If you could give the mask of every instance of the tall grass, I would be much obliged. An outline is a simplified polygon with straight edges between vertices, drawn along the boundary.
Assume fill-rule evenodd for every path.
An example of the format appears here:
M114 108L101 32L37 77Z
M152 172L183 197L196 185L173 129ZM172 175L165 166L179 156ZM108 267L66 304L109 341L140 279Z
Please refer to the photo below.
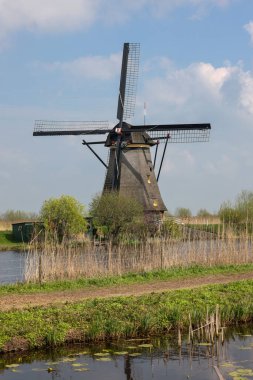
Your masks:
M10 231L12 230L12 226L11 222L8 221L4 221L0 220L0 231Z
M112 276L133 272L137 273L177 267L188 267L194 265L207 266L245 264L253 262L253 237L244 232L236 235L231 231L222 229L219 234L209 233L193 233L191 229L185 227L182 236L177 240L169 238L152 238L142 242L122 243L114 246L109 242L101 244L92 242L74 246L64 245L45 244L42 248L32 246L27 254L24 273L26 282L42 282L58 280L77 279L83 277L90 278Z

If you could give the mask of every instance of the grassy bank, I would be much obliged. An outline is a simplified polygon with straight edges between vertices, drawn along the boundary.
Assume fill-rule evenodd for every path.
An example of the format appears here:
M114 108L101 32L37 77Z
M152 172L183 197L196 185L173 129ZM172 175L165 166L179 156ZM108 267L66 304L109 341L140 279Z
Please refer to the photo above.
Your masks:
M5 285L0 286L0 295L11 294L23 294L59 291L84 289L85 288L95 288L142 283L149 283L153 281L163 281L202 277L221 274L228 275L232 275L238 273L245 273L253 271L253 264L243 264L241 265L232 265L208 267L196 265L188 267L177 267L161 270L139 273L130 273L119 276L113 276L93 278L81 278L77 280L60 281L46 282L41 284L36 283Z
M207 311L212 314L218 304L220 309L221 323L225 325L252 320L253 314L253 281L242 281L224 285L218 285L208 286L196 289L171 291L171 292L134 297L118 297L107 299L96 299L70 304L45 308L39 307L18 311L0 312L1 327L0 332L0 351L4 352L16 349L28 349L60 344L72 341L92 341L112 339L144 337L154 334L166 334L179 327L183 330L189 329L189 313L191 317L192 327L205 324Z
M22 250L26 248L27 246L26 244L15 241L11 231L0 231L0 251L11 250Z

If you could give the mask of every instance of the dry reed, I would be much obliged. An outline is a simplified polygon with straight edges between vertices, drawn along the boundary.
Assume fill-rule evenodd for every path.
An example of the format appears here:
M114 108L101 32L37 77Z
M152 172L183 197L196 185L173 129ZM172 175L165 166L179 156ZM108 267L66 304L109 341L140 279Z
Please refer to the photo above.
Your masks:
M203 342L203 344L208 343L214 344L215 342L220 341L223 345L224 341L224 332L225 326L222 327L221 314L220 315L219 305L216 305L216 310L212 313L210 315L207 307L206 314L206 318L204 322L199 322L197 326L193 329L191 316L189 313L189 321L188 338L187 342L190 344L200 343Z
M12 223L7 221L0 221L0 231L11 231L12 229Z
M218 265L231 265L253 263L253 238L244 234L236 237L227 233L220 236L209 234L204 239L197 236L192 239L192 231L186 231L183 239L179 240L167 238L158 238L148 239L144 242L132 244L120 244L113 246L109 243L98 244L98 243L89 242L81 246L71 247L67 246L45 245L43 249L31 247L28 252L25 263L25 282L36 282L71 279L103 277L133 272L144 272L175 267L186 267L194 265L199 265L208 267Z

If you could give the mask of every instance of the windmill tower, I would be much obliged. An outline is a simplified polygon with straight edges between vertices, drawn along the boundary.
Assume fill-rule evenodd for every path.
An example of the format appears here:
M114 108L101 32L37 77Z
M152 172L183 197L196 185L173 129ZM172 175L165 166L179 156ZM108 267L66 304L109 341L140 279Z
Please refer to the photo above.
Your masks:
M128 122L134 114L136 91L139 65L140 47L139 43L124 43L117 113L118 124L110 130L108 122L72 122L36 121L33 136L94 135L107 135L106 139L102 141L88 142L83 139L83 145L87 146L105 167L107 169L103 192L117 191L121 194L136 198L142 205L148 220L152 221L161 220L166 209L159 190L158 183L164 158L168 143L197 142L208 142L211 128L210 124L198 124L138 125L133 125ZM94 144L102 144L109 149L109 159L107 165L91 146ZM157 159L157 153L160 142L165 144L157 174L155 174L155 167ZM152 160L150 151L151 147L155 147L154 163Z

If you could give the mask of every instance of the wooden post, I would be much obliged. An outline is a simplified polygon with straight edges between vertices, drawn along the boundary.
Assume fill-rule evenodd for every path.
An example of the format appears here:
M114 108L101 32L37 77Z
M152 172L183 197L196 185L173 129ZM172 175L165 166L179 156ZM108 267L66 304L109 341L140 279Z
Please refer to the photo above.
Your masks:
M39 252L39 269L38 267L39 275L39 283L41 286L42 282L42 254L43 253Z
M163 239L160 244L161 244L160 255L161 253L161 269L163 269L164 265L163 260L164 262L164 257L163 246L164 242L163 244Z
M182 345L182 340L180 327L178 327L178 346L181 347Z

